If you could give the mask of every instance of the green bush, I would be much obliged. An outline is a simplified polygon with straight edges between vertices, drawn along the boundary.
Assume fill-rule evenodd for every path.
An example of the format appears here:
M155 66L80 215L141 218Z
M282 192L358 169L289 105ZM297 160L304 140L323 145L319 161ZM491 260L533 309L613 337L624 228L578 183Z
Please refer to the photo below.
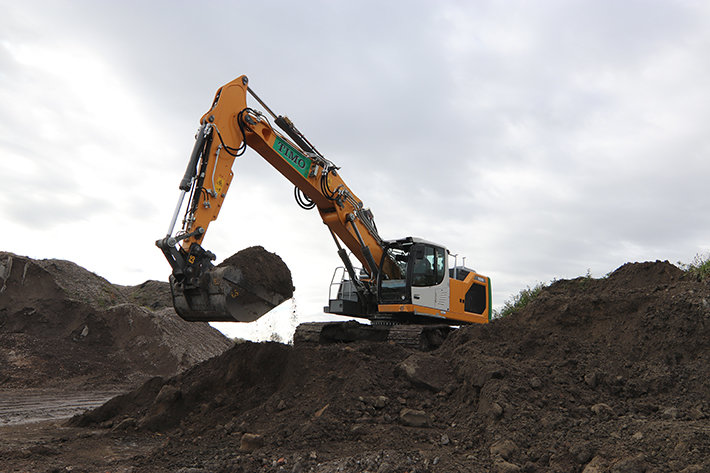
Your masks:
M495 314L495 318L501 318L512 314L524 308L529 303L536 298L547 285L543 283L538 283L532 288L529 286L510 298L504 302L503 307Z
M679 262L679 266L687 273L701 281L703 281L710 278L710 254L697 254L691 263L687 264Z

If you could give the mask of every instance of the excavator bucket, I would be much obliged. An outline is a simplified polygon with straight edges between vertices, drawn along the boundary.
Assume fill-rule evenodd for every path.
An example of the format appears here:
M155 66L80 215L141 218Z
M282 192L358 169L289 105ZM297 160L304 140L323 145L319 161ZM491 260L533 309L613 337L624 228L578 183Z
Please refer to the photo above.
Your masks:
M170 280L174 308L181 318L188 321L217 322L253 322L293 295L293 288L289 269L278 256L259 247L252 247L241 251L229 258L219 265L205 272L196 286L186 287L171 275Z

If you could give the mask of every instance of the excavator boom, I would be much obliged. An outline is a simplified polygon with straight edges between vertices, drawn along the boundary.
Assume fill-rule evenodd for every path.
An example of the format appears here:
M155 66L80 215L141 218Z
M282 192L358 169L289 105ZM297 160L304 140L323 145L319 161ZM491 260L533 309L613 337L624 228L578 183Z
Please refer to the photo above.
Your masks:
M328 312L376 320L451 323L487 322L490 316L490 279L463 267L448 268L448 252L444 247L415 238L386 241L379 236L372 213L346 184L336 165L321 154L287 117L277 115L251 90L246 76L241 76L218 89L210 109L200 118L200 126L185 174L180 184L180 195L167 235L157 243L174 269L170 279L175 309L184 319L211 321L253 321L289 296L263 284L256 284L238 268L216 268L212 265L215 255L203 248L202 243L210 223L217 218L232 181L234 160L250 147L295 186L296 199L303 209L315 208L332 235L345 268L345 277L340 281L338 293L329 303ZM252 96L272 118L248 106L247 95ZM180 211L185 206L181 229L173 235ZM359 262L363 270L358 273L348 252Z

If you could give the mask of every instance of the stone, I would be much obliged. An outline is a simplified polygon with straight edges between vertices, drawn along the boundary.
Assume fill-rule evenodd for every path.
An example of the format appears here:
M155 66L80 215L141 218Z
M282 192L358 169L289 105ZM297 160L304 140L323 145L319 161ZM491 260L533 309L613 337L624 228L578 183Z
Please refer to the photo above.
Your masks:
M518 447L512 440L507 439L496 442L490 448L490 452L492 456L499 456L505 460L510 460L513 455L518 451Z
M636 455L638 456L624 458L620 460L613 464L610 470L611 473L645 473L646 469L645 458L643 454Z
M686 441L681 440L676 443L676 444L673 451L675 457L681 457L687 454L689 449L689 445Z
M258 434L248 433L244 433L241 438L240 446L240 450L246 452L252 452L257 449L262 447L264 445L264 441L263 436Z
M589 372L591 373L587 373L584 377L584 381L589 387L594 388L599 384L599 375L595 372Z
M453 377L451 370L446 360L435 356L421 353L417 353L410 356L397 365L396 371L409 380L413 385L426 388L435 392L444 390Z
M497 473L517 473L521 472L521 468L517 465L506 461L499 461L494 464L494 471Z
M490 406L489 413L493 418L500 418L503 414L504 410L502 406L498 403L497 402L493 402Z
M582 473L601 473L607 470L604 465L604 461L600 456L595 456L585 467L582 471Z
M577 444L570 447L569 452L573 457L579 464L586 464L592 459L593 453L592 447L588 444L581 443L583 444Z
M614 413L613 409L607 404L603 403L598 403L591 407L592 412L601 417L613 417Z
M694 408L693 408L688 412L688 416L693 420L700 420L705 418L706 416L701 407L696 407Z
M705 471L703 466L699 465L690 465L679 472L682 473L699 473Z
M482 388L490 379L503 379L507 374L506 369L496 364L490 364L492 365L478 366L469 374L471 384L476 387Z
M373 402L373 406L377 409L379 409L384 408L388 400L389 399L385 396L377 396L374 400Z
M418 427L423 427L428 425L429 421L428 417L425 411L412 409L408 408L403 408L400 412L400 419L402 423L409 426Z
M498 402L490 400L487 396L482 396L479 402L477 411L479 415L493 419L497 419L501 417L504 412L504 408Z

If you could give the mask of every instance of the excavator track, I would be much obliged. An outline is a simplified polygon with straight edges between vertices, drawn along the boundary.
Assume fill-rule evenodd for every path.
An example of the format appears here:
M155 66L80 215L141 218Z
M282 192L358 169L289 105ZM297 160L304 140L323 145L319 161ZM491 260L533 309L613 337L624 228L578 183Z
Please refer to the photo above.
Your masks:
M316 322L300 324L296 329L294 336L294 346L299 346L319 344L349 343L360 341L382 342L393 343L408 348L424 351L428 351L438 348L454 328L447 325L365 325L352 320L343 322Z

